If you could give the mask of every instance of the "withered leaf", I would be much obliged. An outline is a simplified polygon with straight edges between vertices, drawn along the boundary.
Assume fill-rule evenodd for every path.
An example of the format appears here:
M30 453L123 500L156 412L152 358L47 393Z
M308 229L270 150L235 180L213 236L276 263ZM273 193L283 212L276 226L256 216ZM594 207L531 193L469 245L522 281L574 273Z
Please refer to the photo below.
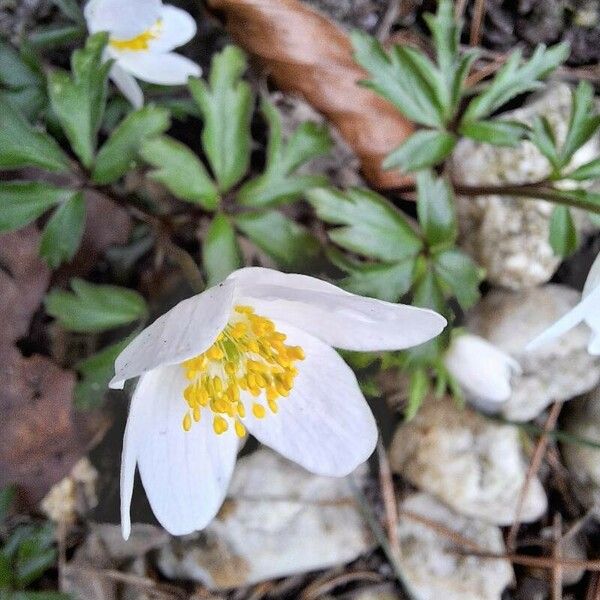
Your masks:
M414 131L414 127L390 104L368 89L358 86L357 82L367 78L366 73L353 61L351 44L348 37L339 27L322 15L296 0L208 0L208 5L224 19L227 28L237 43L258 59L282 90L302 96L334 124L361 160L363 174L375 188L393 188L407 183L408 179L397 170L383 171L381 164L386 155L401 144Z

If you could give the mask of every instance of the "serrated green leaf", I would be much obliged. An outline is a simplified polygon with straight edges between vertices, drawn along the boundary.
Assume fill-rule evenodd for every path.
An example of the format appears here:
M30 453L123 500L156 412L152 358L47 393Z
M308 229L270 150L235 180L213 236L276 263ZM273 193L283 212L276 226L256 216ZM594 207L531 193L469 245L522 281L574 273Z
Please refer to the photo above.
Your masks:
M543 84L539 81L565 61L569 54L569 44L561 43L549 48L539 45L530 59L522 63L520 50L513 52L502 68L497 73L487 88L480 94L471 100L463 117L463 122L474 122L488 116L510 100L520 94L537 89Z
M122 326L146 317L148 311L144 298L134 290L111 285L100 285L90 283L76 277L70 281L73 292L54 289L46 297L45 302L46 312L51 316L57 319L63 328L74 332L91 333L103 331Z
M467 310L476 304L480 297L479 286L483 278L483 270L478 267L468 255L457 249L449 249L435 255L433 259L435 271L438 276L450 289L463 309Z
M478 121L461 123L459 129L459 133L476 141L501 146L516 146L522 139L528 130L526 126L521 123L515 121L499 120L494 119L492 120L482 120Z
M450 82L450 94L452 110L452 117L456 113L465 92L466 82L474 62L479 56L479 51L476 49L472 49L460 56L453 72L449 71L453 78Z
M431 389L430 381L426 370L422 368L418 368L410 373L407 405L405 411L405 418L408 422L415 417L418 411Z
M422 247L422 242L401 213L381 196L370 190L355 188L342 192L327 188L319 188L308 193L307 198L316 211L319 218L330 224L343 226L329 231L329 237L339 246L367 257L388 262L398 262L417 254Z
M578 248L578 234L569 208L565 206L555 206L551 217L550 226L550 243L552 248L557 255L561 257L566 257L572 254Z
M293 172L303 164L318 156L328 153L332 143L327 128L310 122L300 124L285 144L282 137L280 116L274 105L263 98L261 108L269 124L269 142L267 150L267 165L264 173L243 185L238 194L238 201L242 204L257 208L297 199L305 192L316 187L321 187L327 183L326 177L315 175L297 175Z
M412 54L397 45L388 55L378 41L368 34L360 31L353 31L352 36L352 42L354 50L354 58L362 67L368 71L372 79L360 83L374 90L392 103L410 120L425 126L436 128L444 126L444 112L436 97L434 87L423 75L412 59Z
M437 61L441 71L445 74L451 73L457 61L460 37L460 31L463 25L455 17L453 3L449 0L440 0L438 3L438 9L435 15L428 13L424 13L424 18L431 32L436 52Z
M77 25L52 24L45 26L38 26L30 33L27 40L30 45L38 50L47 50L69 45L79 41L83 39L86 33L86 28L82 25Z
M556 141L553 130L547 118L542 116L536 116L532 124L532 128L529 135L530 139L538 149L548 160L556 172L560 168L561 163L556 146Z
M18 52L6 41L0 39L0 85L9 88L18 89L40 85L43 80L40 74L33 70L30 65L23 61Z
M577 181L582 181L600 179L600 157L580 166L573 171L564 175L563 177L569 179Z
M189 84L190 90L202 113L204 121L202 136L203 147L213 172L219 184L219 189L223 192L227 191L237 183L246 173L249 166L251 141L250 128L253 100L252 92L249 84L241 79L246 67L246 60L242 51L234 46L228 46L213 57L208 84L201 79L192 79Z
M456 144L457 140L453 134L445 131L423 129L413 134L387 156L383 163L385 170L397 167L406 172L415 171L437 165L450 155Z
M167 136L161 136L143 141L140 152L143 159L157 169L150 172L149 176L163 185L179 199L202 206L205 210L212 211L217 208L219 201L219 194L217 189L202 163L194 153L185 145Z
M307 230L277 211L266 211L266 212L242 214L235 217L235 223L240 230L251 239L253 243L271 257L283 268L289 270L307 270L320 252L320 245L317 239Z
M410 290L414 266L414 259L410 258L398 263L389 264L385 263L363 263L351 260L338 251L332 250L328 255L333 264L348 274L348 276L339 281L339 285L350 292L364 296L372 297L391 302L396 302Z
M0 94L0 169L15 169L29 166L38 167L51 171L67 171L69 167L69 161L56 142L49 136L33 128L11 103Z
M87 40L85 48L74 51L71 59L72 75L62 71L53 71L48 77L48 89L51 105L74 151L85 167L90 168L93 163L97 140L97 134L101 123L106 101L108 73L111 67L111 61L104 62L101 56L109 36L105 32L91 35Z
M207 276L207 285L210 287L224 280L230 273L239 268L242 264L241 254L239 248L235 231L227 217L222 214L217 214L214 218L208 230L203 243L203 263Z
M151 106L146 106L127 115L114 131L98 152L92 176L94 182L100 184L106 184L115 182L126 173L136 161L141 144L146 140L162 133L170 127L170 117L168 109ZM160 155L158 159L164 159Z
M417 174L417 206L418 220L428 244L431 248L454 244L458 233L454 196L450 185L446 179L441 177L434 177L431 171L422 171Z
M117 357L131 340L133 335L123 340L107 347L76 364L75 368L81 379L77 382L74 393L74 402L77 409L82 410L92 410L101 406L107 391L108 384L114 373L114 363Z
M39 253L51 269L57 269L63 262L70 262L79 247L85 226L85 220L86 210L85 199L82 193L76 193L56 209L46 224L41 236Z
M65 201L75 194L72 190L59 188L48 183L24 181L10 181L8 182L0 182L0 232L5 232L23 227L40 216L55 205Z

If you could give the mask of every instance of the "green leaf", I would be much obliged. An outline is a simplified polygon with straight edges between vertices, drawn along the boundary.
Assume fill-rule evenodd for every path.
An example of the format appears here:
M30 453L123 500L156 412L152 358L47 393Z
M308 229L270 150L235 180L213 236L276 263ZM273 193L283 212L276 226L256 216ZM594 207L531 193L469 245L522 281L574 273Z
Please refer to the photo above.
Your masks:
M13 577L14 571L13 566L9 558L3 552L0 548L0 600L14 600L13 593L8 591L14 584Z
M456 144L457 140L453 134L445 131L423 129L416 132L387 156L383 163L385 169L399 167L402 171L409 172L431 167L440 163L449 156Z
M29 166L42 168L51 171L67 171L69 167L69 161L58 145L50 136L34 129L6 98L0 95L0 169L15 169Z
M203 262L205 270L207 274L207 284L210 287L222 281L232 272L237 269L242 265L242 261L235 231L227 217L222 214L217 214L214 218L208 230L203 243Z
M5 232L23 227L40 216L53 206L69 199L75 193L71 190L59 188L47 183L41 182L17 181L0 182L0 232Z
M346 249L364 256L388 262L398 262L417 254L422 247L422 242L401 213L381 196L369 190L356 188L343 192L327 188L319 188L308 193L307 198L315 209L319 218L328 223L342 226L329 231L329 236L333 242Z
M5 521L9 514L16 496L16 489L14 485L9 485L0 489L0 525Z
M505 120L493 119L491 120L482 120L462 123L459 128L459 133L476 141L501 146L515 146L521 141L528 130L526 126L518 122Z
M30 33L27 40L31 46L38 50L45 50L70 45L83 39L86 34L86 26L78 25L51 24L46 26L38 26Z
M522 63L520 50L513 52L502 68L498 72L489 85L481 94L471 100L461 121L465 122L478 121L494 112L513 98L520 94L540 88L542 84L540 80L550 73L569 56L569 44L561 43L547 49L544 45L539 45L530 59Z
M538 116L533 120L532 129L530 133L530 140L535 144L538 149L548 160L556 172L560 169L561 163L556 146L556 141L553 130L547 118Z
M457 249L449 249L435 255L433 259L435 271L440 280L448 286L463 309L467 310L476 304L480 297L479 286L483 278L483 270L476 265L470 257L463 252Z
M52 269L56 269L61 263L71 261L79 247L85 226L86 205L84 195L80 192L73 195L56 209L43 230L40 242L40 255Z
M251 140L250 128L253 100L252 92L249 84L241 79L246 67L246 60L242 51L234 46L228 46L213 57L208 84L201 79L192 79L189 84L190 90L202 113L204 121L202 136L203 147L221 191L225 192L235 185L246 173L249 167Z
M92 167L97 140L97 136L106 102L108 73L112 65L111 61L103 61L102 54L108 38L107 33L99 33L88 37L85 48L74 51L71 60L72 76L63 71L53 71L48 77L48 91L52 108L57 116L74 151L86 168Z
M75 22L82 24L85 24L85 19L82 11L76 0L52 0L52 3L59 8L63 15Z
M326 184L326 177L313 175L295 175L294 173L298 167L316 157L328 153L332 143L326 127L309 122L303 123L295 130L285 144L283 140L280 115L274 105L263 98L261 108L269 124L269 142L267 150L267 164L264 174L246 183L238 192L238 201L246 206L261 207L297 199L306 191Z
M354 31L351 36L354 50L354 59L373 77L361 84L372 89L391 102L410 120L426 126L435 128L444 126L444 111L436 96L438 89L423 73L423 63L415 64L414 54L399 46L395 46L388 55L378 41L368 34L360 31Z
M75 277L71 282L72 292L61 290L52 290L46 297L45 303L46 311L49 315L57 319L63 328L74 332L89 333L99 332L122 326L146 317L148 312L145 300L140 294L133 290L117 286L93 284Z
M429 393L431 388L430 381L426 369L422 368L417 368L410 374L408 394L408 402L405 411L405 419L408 421L414 418L416 415L423 402Z
M34 70L26 63L15 49L6 41L0 39L0 85L3 87L18 89L40 85L43 80L42 76Z
M170 115L167 109L151 106L146 106L127 115L114 131L98 152L92 176L93 182L101 184L106 184L115 182L129 171L137 159L139 146L146 140L162 133L170 127ZM160 161L163 156L156 156Z
M73 598L70 594L52 591L22 591L20 592L16 592L7 600L73 600ZM2 597L0 592L0 600L4 600Z
M76 385L74 393L74 404L80 410L93 410L102 405L107 389L108 384L114 373L114 363L117 357L131 340L133 335L119 342L105 348L75 365L75 369L81 377Z
M441 177L434 177L431 171L422 171L417 174L417 190L418 194L417 205L418 220L430 248L454 244L458 233L454 198L452 189L447 180Z
M271 257L283 268L289 270L307 270L309 266L316 258L320 251L320 245L317 239L304 228L277 211L266 211L266 212L242 214L235 217L235 223L240 230L251 239L253 243Z
M560 155L561 166L568 164L577 150L583 146L594 134L600 126L600 116L592 114L594 106L594 92L592 87L588 82L581 81L573 93L568 132L564 143L561 148Z
M569 208L565 206L555 206L551 217L550 226L550 243L552 248L557 255L561 257L566 257L572 254L578 248L578 237L576 228Z
M54 539L54 528L52 524L48 524L36 529L34 534L22 540L18 548L15 559L15 574L14 576L16 585L21 588L25 587L37 580L50 568L56 564L57 556L57 550L52 546Z
M458 58L460 35L462 23L455 18L453 2L450 0L439 0L437 14L425 13L424 18L431 32L436 52L437 61L442 73L447 74L452 73Z
M339 285L350 292L364 296L372 297L391 302L396 302L410 290L414 266L414 258L408 258L402 262L390 264L382 263L364 263L348 259L339 251L331 250L328 255L333 264L347 273L347 277L339 281Z
M570 173L564 175L565 178L577 181L582 181L600 179L600 158L596 158L591 161L580 166Z
M157 169L150 172L149 176L163 185L179 199L202 206L205 210L212 211L217 208L219 201L219 196L217 188L200 160L187 146L167 136L161 136L145 140L142 144L140 152L143 159Z

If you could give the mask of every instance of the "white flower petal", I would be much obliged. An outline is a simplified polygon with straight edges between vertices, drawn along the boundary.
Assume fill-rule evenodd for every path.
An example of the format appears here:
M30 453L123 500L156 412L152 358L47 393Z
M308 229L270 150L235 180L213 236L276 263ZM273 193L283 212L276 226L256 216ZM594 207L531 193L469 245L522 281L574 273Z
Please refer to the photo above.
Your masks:
M257 439L310 471L320 475L345 476L370 457L375 447L378 433L372 413L361 392L353 372L333 349L319 340L286 323L278 322L277 329L287 334L286 344L302 346L306 359L295 364L299 371L290 395L278 401L279 409L277 414L269 413L264 419L257 419L252 415L251 405L254 400L250 395L246 396L247 417L243 420L248 429Z
M130 52L120 55L118 64L137 78L147 82L163 85L182 85L187 83L189 76L199 77L202 71L198 65L185 57L175 53Z
M136 109L143 107L144 100L143 93L139 85L133 76L119 66L118 63L114 63L110 71L110 77L117 87L132 105Z
M600 286L597 286L591 291L570 311L526 345L526 351L532 351L537 349L552 340L562 335L576 326L583 321L588 319L593 320L594 315L598 314L600 305Z
M358 296L347 292L333 285L308 276L281 273L267 269L247 268L235 272L229 278L237 282L239 302L253 305L257 312L278 320L283 320L310 333L332 346L349 350L367 351L403 349L421 344L438 335L445 327L446 321L442 316L430 310Z
M108 31L114 39L127 40L135 37L147 30L159 19L162 9L162 0L93 0L86 5L84 12L90 33L96 33L100 31Z
M121 353L115 361L115 375L109 385L113 388L122 388L124 381L150 371L158 367L182 362L201 353L209 347L226 324L231 313L235 284L231 282L223 282L217 286L181 302L141 332Z
M183 390L188 384L182 368L177 364L152 371L141 378L133 396L125 434L121 478L121 514L123 534L127 539L130 529L130 507L136 460L138 464L142 481L155 516L164 528L174 535L183 535L204 528L217 513L224 499L236 459L239 441L234 432L218 436L212 431L212 421L208 412L203 413L199 423L195 423L189 433L183 430L182 419L187 407L183 397Z
M588 353L591 355L596 356L600 355L600 335L597 331L593 332L588 345Z
M181 9L171 5L164 5L161 14L161 23L159 36L150 42L150 52L167 52L185 44L193 38L197 31L196 22L189 13Z

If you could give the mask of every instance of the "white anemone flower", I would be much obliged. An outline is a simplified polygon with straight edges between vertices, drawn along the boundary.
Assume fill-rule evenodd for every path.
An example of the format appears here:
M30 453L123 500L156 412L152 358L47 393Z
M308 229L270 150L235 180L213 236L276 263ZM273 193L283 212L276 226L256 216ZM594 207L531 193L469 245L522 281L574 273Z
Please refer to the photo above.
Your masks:
M589 272L583 289L581 301L570 311L535 338L527 345L526 350L534 350L569 331L584 321L593 331L588 346L588 353L592 355L600 355L600 254L595 259Z
M134 107L139 108L143 105L143 93L135 78L146 82L164 85L184 85L190 76L201 76L201 68L194 62L171 51L192 39L196 32L196 25L194 20L187 12L172 5L163 5L162 0L90 0L85 8L84 12L90 34L105 31L109 33L109 40L105 52L105 58L115 60L110 72L110 77Z
M519 363L509 355L480 336L464 333L454 337L444 359L445 366L463 390L468 400L477 407L485 411L494 412L510 398L512 377L522 372Z
M371 455L378 435L374 418L352 371L332 347L358 351L402 349L429 341L443 330L447 321L434 311L357 296L316 278L259 268L244 268L233 273L224 282L175 306L138 335L117 358L111 388L122 388L125 380L140 376L133 395L124 438L121 477L121 518L124 538L130 534L130 507L136 464L155 516L169 533L180 536L205 527L221 507L235 463L239 441L248 431L260 441L315 474L344 477Z

